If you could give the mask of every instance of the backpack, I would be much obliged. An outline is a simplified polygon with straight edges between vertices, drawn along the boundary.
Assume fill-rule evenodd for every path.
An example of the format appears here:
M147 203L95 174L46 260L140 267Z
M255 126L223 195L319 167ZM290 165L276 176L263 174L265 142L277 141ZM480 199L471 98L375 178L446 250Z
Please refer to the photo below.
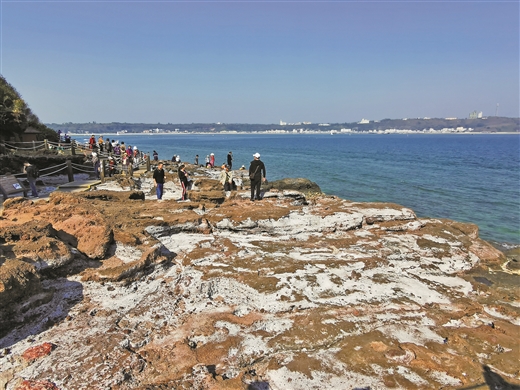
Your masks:
M28 176L35 179L39 177L39 171L37 167L33 165L30 165L26 171Z

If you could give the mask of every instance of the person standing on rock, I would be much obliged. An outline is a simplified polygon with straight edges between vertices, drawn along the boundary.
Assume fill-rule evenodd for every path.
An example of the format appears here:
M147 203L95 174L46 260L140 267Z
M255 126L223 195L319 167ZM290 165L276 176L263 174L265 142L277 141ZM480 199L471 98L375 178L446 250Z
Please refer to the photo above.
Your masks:
M228 164L230 171L232 168L233 156L231 151L230 151L227 156L227 166Z
M111 156L109 156L108 159L108 176L111 177L115 174L115 161L113 157Z
M225 190L226 197L230 197L233 185L233 179L232 172L230 172L230 168L229 165L224 165L221 172L219 177L219 181L223 186L224 192Z
M188 173L185 170L185 165L183 164L179 166L178 174L182 189L182 195L180 200L184 201L188 199L187 190L189 183L188 177L189 177Z
M107 138L105 142L105 148L106 152L108 155L112 155L113 151L113 147L112 143L111 143L109 138L107 136Z
M92 149L90 150L95 149L96 143L95 137L94 134L92 134L90 139L89 140L89 148Z
M215 157L214 153L212 153L210 154L210 158L209 162L212 169L215 165Z
M159 163L153 174L153 177L156 188L157 199L160 200L162 199L165 174L163 167L163 163L159 161Z
M103 152L104 148L104 141L102 136L100 135L98 139L98 148L100 152Z
M126 176L128 173L128 158L126 154L127 153L123 153L121 157L122 172L120 173L124 173Z
M251 182L251 201L257 200L261 200L260 190L262 182L266 180L266 169L264 163L260 159L260 154L258 153L253 154L254 160L250 164L249 171L249 175ZM256 196L254 195L256 191Z
M38 173L38 169L33 165L28 162L24 162L24 172L26 173L27 177L32 193L32 197L38 197L38 195L35 183L39 175Z
M94 171L96 176L96 180L100 178L100 161L98 157L96 152L92 152L92 162L94 167Z

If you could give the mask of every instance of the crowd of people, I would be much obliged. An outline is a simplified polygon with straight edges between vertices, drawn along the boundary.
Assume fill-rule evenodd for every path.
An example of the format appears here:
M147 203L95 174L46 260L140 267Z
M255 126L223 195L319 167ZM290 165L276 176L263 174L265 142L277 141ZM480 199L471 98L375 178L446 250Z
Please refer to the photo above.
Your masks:
M121 161L122 171L132 176L134 164L139 164L141 160L147 156L135 146L127 145L123 142L119 143L115 140L105 139L100 135L96 141L95 135L91 135L88 143L91 153L92 161L97 178L100 178L100 161L98 153L108 154L108 177L113 176L117 170L117 160ZM255 153L249 167L248 175L251 183L250 201L256 201L261 200L261 184L266 181L266 170L265 165L260 159L260 153ZM237 189L233 172L234 155L230 150L226 157L226 163L222 163L219 179L226 197L230 197L233 190ZM153 178L158 200L162 200L164 192L165 175L164 164L159 158L158 152L153 149L152 159L157 164L153 172ZM182 190L180 201L188 201L188 192L191 182L190 176L186 169L186 164L182 163L180 155L174 154L171 162L178 164L177 174ZM214 152L205 156L204 165L199 163L199 154L195 155L194 165L212 169L216 167L216 158ZM243 164L239 170L247 170Z
M91 152L90 157L95 170L96 178L100 178L100 172L101 168L99 158L101 153L108 157L108 166L107 173L109 177L113 176L117 171L117 166L119 162L121 165L121 172L131 176L133 175L133 169L147 158L146 154L139 150L137 146L125 145L124 140L120 143L114 139L110 140L108 136L105 140L101 135L96 141L94 134L89 139L88 145ZM154 151L154 160L157 161L158 157L157 152Z
M262 195L261 190L261 184L266 181L266 170L265 165L260 159L260 153L255 153L249 167L249 177L251 184L251 192L250 201L256 201L261 200ZM221 164L221 171L218 179L222 187L226 197L230 197L233 190L237 188L232 170L233 164L233 153L230 151L227 156L226 163ZM188 192L191 182L189 174L186 170L186 164L182 163L179 155L173 155L172 162L179 164L177 172L182 191L182 195L179 201L188 201ZM158 154L154 149L153 154L153 161L158 162L153 175L154 184L156 189L157 200L162 200L164 189L165 178L164 163L158 159ZM199 154L195 155L194 162L195 166L205 167L210 169L215 168L215 154L211 153L206 156L204 165L199 165ZM244 171L247 170L243 164L239 170Z

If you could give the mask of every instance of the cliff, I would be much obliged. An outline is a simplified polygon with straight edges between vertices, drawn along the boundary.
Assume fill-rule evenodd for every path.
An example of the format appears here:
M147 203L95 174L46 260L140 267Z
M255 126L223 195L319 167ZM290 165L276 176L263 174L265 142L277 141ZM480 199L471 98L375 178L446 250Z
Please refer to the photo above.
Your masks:
M514 387L520 383L518 334L520 306L517 274L506 256L478 238L477 226L446 220L417 218L413 211L395 204L357 203L321 194L308 180L290 180L272 184L261 202L250 202L245 179L244 188L225 198L213 171L198 170L189 202L175 202L180 190L171 172L167 176L165 201L154 201L150 173L138 179L119 177L95 191L80 193L52 193L48 200L32 201L19 197L5 202L0 224L0 389L44 388L75 389L91 388L116 389L430 389L471 388L484 384Z

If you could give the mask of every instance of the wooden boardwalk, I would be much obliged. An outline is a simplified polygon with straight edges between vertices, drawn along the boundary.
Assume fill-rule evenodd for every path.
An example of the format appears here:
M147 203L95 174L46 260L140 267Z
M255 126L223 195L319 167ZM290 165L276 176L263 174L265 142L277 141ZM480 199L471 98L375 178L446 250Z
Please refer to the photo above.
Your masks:
M61 185L56 188L56 191L67 192L73 192L88 191L93 186L101 184L101 180L97 179L93 180L79 180L67 183Z

